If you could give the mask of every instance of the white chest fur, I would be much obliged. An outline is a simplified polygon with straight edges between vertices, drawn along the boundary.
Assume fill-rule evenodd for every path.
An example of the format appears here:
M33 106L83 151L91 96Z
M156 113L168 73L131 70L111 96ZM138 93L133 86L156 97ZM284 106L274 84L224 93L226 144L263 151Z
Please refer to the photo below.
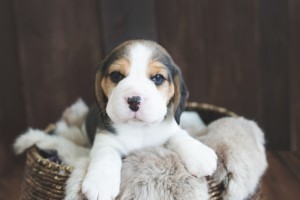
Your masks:
M171 120L166 120L160 123L152 125L142 125L122 124L118 124L113 127L116 129L116 134L111 134L101 133L97 134L95 139L95 143L102 146L107 145L111 145L118 150L121 154L126 155L134 150L152 146L156 146L161 145L167 142L170 137L175 133L181 129L174 119L169 119Z

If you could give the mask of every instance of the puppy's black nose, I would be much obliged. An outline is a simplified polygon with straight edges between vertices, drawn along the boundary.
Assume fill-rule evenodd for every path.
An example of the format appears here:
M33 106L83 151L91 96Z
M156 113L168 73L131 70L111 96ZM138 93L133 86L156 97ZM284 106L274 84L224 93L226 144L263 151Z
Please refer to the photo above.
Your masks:
M129 97L127 100L128 105L129 103L129 108L133 111L135 112L138 111L140 102L141 102L141 97L139 96L131 96L133 97Z

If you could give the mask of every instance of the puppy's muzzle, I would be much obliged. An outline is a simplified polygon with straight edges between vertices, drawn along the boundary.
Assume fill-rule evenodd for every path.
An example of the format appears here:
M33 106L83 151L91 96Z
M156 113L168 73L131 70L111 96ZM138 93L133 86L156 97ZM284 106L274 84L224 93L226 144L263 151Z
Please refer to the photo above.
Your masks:
M141 97L139 96L131 96L133 97L129 97L127 100L127 102L129 105L130 110L135 111L133 112L137 112L139 108L139 106L141 102Z

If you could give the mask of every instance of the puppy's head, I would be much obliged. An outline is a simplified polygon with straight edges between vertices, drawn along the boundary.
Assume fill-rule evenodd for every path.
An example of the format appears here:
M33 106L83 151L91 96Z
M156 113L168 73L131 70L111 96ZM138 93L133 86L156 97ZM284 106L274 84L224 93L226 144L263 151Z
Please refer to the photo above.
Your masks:
M104 60L98 69L96 75L96 95L101 111L106 113L114 123L127 123L150 124L159 122L163 120L167 114L172 114L178 123L182 111L183 111L188 93L185 86L180 70L166 50L156 43L151 41L141 40L126 41L114 49Z

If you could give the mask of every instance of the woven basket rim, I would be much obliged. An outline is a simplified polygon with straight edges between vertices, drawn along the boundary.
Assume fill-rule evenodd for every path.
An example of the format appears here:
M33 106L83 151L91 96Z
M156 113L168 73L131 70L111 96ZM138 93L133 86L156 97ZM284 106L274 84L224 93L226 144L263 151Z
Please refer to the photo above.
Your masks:
M232 117L239 117L239 115L234 112L230 111L227 109L223 107L218 106L211 104L205 103L191 102L187 102L186 107L192 109L192 108L196 108L205 110L210 111L217 111L217 112L225 114Z
M46 158L42 157L38 150L38 149L35 145L28 150L27 156L30 156L35 160L42 166L48 169L53 169L58 170L56 169L63 171L72 172L73 168L72 166L65 165L56 163L51 161Z

